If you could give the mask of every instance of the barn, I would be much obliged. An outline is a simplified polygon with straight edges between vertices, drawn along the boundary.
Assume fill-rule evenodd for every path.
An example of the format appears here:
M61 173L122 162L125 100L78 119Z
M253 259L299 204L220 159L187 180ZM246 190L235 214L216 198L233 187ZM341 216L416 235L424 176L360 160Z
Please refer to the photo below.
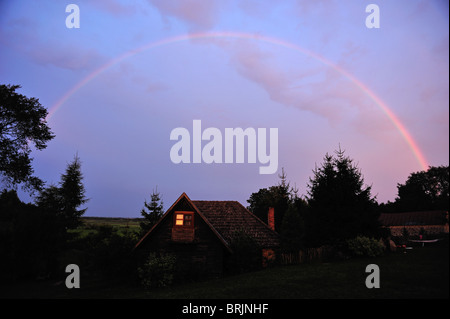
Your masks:
M382 213L379 219L382 226L390 228L392 236L397 237L402 237L405 230L411 237L419 237L422 232L432 237L449 233L448 211L434 210L436 211L401 212L403 213Z
M237 201L217 201L191 200L184 192L166 212L162 217L140 240L136 245L135 250L144 254L152 252L158 254L172 254L176 256L178 266L182 264L187 271L187 276L194 273L209 277L219 276L223 274L227 262L234 253L232 243L237 233L244 233L255 242L263 261L274 258L276 251L280 244L280 237L274 230L273 219L274 209L269 209L269 226L258 218Z

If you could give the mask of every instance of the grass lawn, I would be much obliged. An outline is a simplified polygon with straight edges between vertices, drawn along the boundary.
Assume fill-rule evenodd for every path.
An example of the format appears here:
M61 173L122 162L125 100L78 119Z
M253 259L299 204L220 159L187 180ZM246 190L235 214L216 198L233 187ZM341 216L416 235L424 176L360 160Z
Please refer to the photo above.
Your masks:
M449 298L449 284L448 243L437 247L418 247L406 253L398 253L370 259L355 259L344 261L328 263L314 263L291 266L277 267L256 272L227 277L207 282L185 285L157 290L146 295L151 298L254 298L280 299L305 298L352 298ZM365 272L366 265L376 263L380 269L380 289L368 289L365 284L365 279L369 274Z
M133 232L139 232L140 228L140 223L142 220L142 218L130 218L98 217L83 217L81 218L83 225L78 228L74 230L70 230L70 232L77 234L81 236L85 236L90 233L97 232L98 227L105 226L111 227L116 230L120 233Z
M39 282L18 284L7 287L0 297L19 298L144 298L165 299L235 299L239 298L252 299L301 299L381 298L385 299L398 298L449 298L449 260L448 239L441 242L422 247L415 247L405 253L398 252L375 258L358 258L327 263L315 263L287 266L279 266L255 272L225 277L202 282L180 284L169 287L147 291L133 284L125 283L112 279L110 281L84 276L81 268L81 288L68 290L62 282ZM365 279L369 274L364 272L367 264L377 264L380 269L380 288L367 289Z

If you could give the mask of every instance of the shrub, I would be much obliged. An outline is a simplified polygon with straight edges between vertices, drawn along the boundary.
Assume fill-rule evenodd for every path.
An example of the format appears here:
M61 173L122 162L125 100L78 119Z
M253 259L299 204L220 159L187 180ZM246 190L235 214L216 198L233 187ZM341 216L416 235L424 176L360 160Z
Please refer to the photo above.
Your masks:
M169 254L165 254L158 256L154 253L150 253L149 257L147 259L138 269L138 275L141 283L145 288L150 289L148 288L164 287L172 284L174 276L175 270L176 256Z
M353 256L368 257L373 257L382 255L384 251L384 245L374 238L370 238L362 236L358 236L355 238L347 240L347 246L350 252Z
M262 254L261 249L255 240L243 230L236 230L232 236L230 245L233 252L229 257L226 263L226 271L230 273L241 273L256 270L262 268Z
M87 257L85 259L86 265L80 265L100 275L110 278L122 279L129 278L135 274L136 266L132 250L137 241L136 233L130 232L121 235L118 229L109 225L100 225L98 226L92 225L89 232L85 232L81 235L76 237L71 241L69 246L72 250L83 251Z

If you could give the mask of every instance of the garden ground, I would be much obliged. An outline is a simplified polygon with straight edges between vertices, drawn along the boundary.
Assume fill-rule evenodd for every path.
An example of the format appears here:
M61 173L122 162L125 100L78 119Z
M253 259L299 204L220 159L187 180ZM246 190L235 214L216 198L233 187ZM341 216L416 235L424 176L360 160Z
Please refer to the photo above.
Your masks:
M357 298L370 299L374 298L389 299L405 298L434 299L449 298L449 253L448 238L436 243L424 246L416 246L412 249L390 253L380 257L370 258L355 258L343 261L319 262L287 266L277 266L259 271L230 276L206 281L177 284L168 287L151 290L145 290L135 283L125 282L116 278L101 278L84 273L80 268L81 289L67 289L63 281L40 281L15 283L0 288L0 297L5 298L130 298L171 299L298 299L353 299ZM378 264L380 271L380 288L368 289L364 283L368 275L365 271L367 264Z

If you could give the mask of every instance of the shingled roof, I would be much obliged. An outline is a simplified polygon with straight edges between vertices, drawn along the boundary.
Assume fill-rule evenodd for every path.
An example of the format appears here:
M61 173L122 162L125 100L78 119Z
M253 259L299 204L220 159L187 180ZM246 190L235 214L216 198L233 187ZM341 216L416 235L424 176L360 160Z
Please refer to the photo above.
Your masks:
M382 213L380 216L380 221L383 226L402 226L425 225L445 225L448 221L448 212L444 211L421 211L417 212L391 213Z
M267 248L279 246L279 235L237 201L203 201L193 200L192 202L203 215L228 244L229 244L233 236L236 231L242 230L249 235L262 247Z

